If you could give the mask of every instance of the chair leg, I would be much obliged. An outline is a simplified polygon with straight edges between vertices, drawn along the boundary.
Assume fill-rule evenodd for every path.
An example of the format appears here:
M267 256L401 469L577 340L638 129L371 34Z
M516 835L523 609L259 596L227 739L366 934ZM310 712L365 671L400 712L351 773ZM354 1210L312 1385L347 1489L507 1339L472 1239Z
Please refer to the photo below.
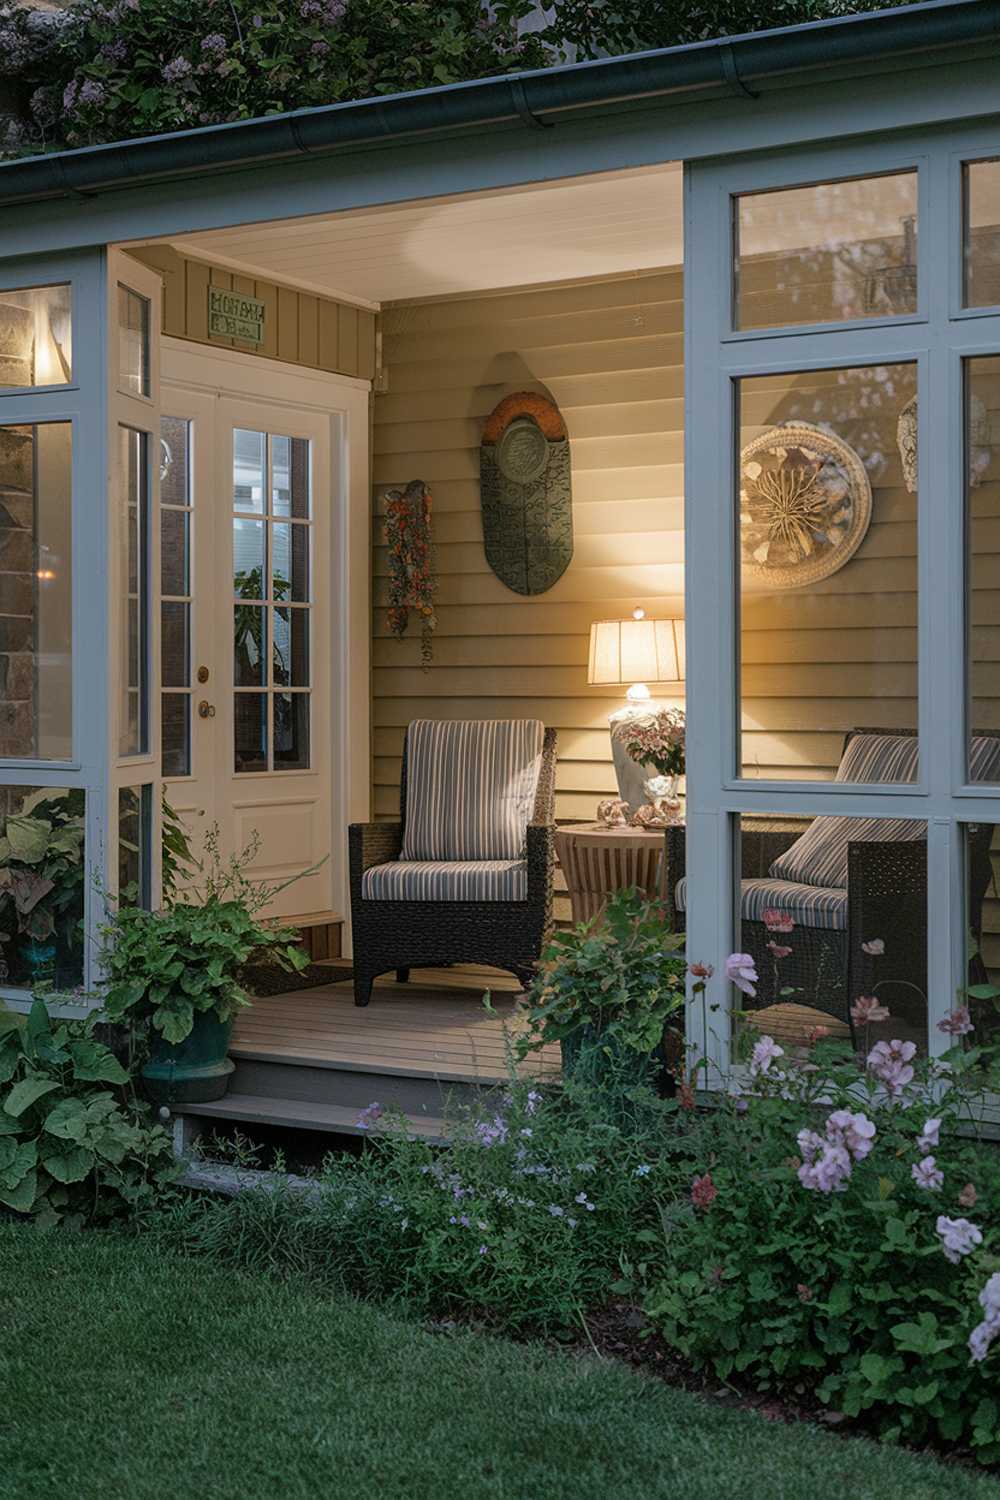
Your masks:
M408 982L410 977L410 967L402 967L396 969L396 981L401 984L404 984Z
M370 1001L374 976L362 973L355 969L354 976L354 1002L357 1007L366 1007Z
M511 966L510 971L520 984L525 991L529 989L536 975L536 971L534 965L520 965L518 966Z

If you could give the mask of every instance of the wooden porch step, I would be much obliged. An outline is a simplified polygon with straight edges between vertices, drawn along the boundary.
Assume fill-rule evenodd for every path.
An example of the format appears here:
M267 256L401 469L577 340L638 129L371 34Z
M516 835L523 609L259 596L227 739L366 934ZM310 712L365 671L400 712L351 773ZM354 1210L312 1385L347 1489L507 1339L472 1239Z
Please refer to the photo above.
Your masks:
M210 1103L175 1106L172 1113L186 1121L219 1120L358 1136L371 1133L358 1124L359 1107L321 1103L310 1100L259 1095L230 1091L223 1099ZM405 1113L408 1131L433 1144L447 1139L445 1121L440 1117L418 1111ZM188 1130L185 1137L189 1144L195 1132Z

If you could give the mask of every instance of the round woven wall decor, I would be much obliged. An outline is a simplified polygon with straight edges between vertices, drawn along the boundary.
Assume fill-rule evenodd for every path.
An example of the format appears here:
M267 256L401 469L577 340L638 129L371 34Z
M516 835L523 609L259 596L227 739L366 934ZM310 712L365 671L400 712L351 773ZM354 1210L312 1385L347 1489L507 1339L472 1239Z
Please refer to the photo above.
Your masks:
M783 589L802 587L833 575L853 556L868 530L872 508L871 487L865 466L856 452L840 438L807 423L795 422L771 428L748 443L741 453L740 538L744 585Z

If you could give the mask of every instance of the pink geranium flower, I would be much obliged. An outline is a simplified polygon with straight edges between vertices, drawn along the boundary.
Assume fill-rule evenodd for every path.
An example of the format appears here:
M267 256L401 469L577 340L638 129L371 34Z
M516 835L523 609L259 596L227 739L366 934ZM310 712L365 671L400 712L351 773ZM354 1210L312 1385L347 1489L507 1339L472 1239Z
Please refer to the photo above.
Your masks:
M926 1120L922 1132L918 1138L917 1143L918 1149L925 1153L940 1145L939 1134L942 1120L936 1117Z
M784 1050L769 1036L764 1036L754 1046L749 1067L751 1076L756 1077L769 1071L772 1062L784 1055Z
M696 962L689 965L689 971L695 978L708 980L714 973L714 966L700 962Z
M775 959L779 960L789 956L793 951L792 947L779 944L772 940L767 943L767 947Z
M796 924L790 913L778 908L768 907L762 912L762 919L768 931L778 933L791 933L794 929Z
M911 1168L911 1175L917 1186L925 1190L934 1191L940 1190L944 1182L944 1177L943 1173L936 1163L934 1156L928 1154L918 1163L914 1163Z
M890 1019L890 1011L873 996L859 996L851 1008L851 1016L855 1026L862 1027Z
M726 959L725 968L726 978L745 994L752 998L756 996L755 985L760 981L753 958L750 954L733 953Z
M890 1042L879 1041L868 1055L867 1066L884 1085L891 1097L898 1097L915 1076L911 1062L917 1051L916 1044L910 1041L901 1041L897 1039Z
M826 1132L828 1139L837 1145L843 1146L847 1150L854 1161L861 1161L870 1153L876 1134L876 1125L861 1112L855 1113L842 1109L831 1114L827 1121Z
M971 1033L974 1028L968 1006L960 1006L950 1012L938 1024L938 1030L942 1033L958 1037Z

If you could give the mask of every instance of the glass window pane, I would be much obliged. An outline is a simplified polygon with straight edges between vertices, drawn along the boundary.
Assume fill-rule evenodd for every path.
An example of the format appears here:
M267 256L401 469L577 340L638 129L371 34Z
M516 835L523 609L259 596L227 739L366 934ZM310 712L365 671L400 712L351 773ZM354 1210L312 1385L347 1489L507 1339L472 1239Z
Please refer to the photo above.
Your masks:
M120 594L122 601L122 635L119 659L121 703L121 722L119 734L119 754L123 756L145 753L148 748L147 578L148 574L148 446L146 433L123 427L119 431L122 509L120 528Z
M234 468L233 481L235 510L263 514L265 509L266 438L264 433L235 428L233 435L234 451Z
M234 572L234 591L238 598L263 600L268 596L265 571L267 522L235 518L233 524Z
M734 1033L738 1056L745 1056L761 1035L770 1035L790 1055L802 1055L823 1036L845 1040L867 1056L876 1042L899 1040L925 1051L927 1038L927 917L926 822L891 818L798 817L754 815L739 818L740 883L737 948L752 959L758 978L747 981L753 994L737 989Z
M740 571L741 776L753 779L903 782L917 777L917 741L912 737L888 747L876 741L845 756L845 736L859 728L917 729L917 604L916 369L908 363L750 378L738 382L740 425L739 495L736 510Z
M912 314L917 311L917 172L824 183L742 195L734 199L735 273L735 328L742 329L834 322L865 318Z
M0 984L17 988L71 990L83 984L83 926L85 882L85 793L81 790L0 786L0 836L3 840L0 887Z
M119 371L119 389L127 395L150 396L150 304L148 299L123 284L118 285Z
M309 695L302 693L280 693L274 695L274 770L308 769L310 763L309 752Z
M187 419L165 415L161 417L160 430L161 437L160 448L161 504L173 506L189 506L192 502L190 470L191 424Z
M262 606L239 604L234 609L234 686L265 686L267 682L267 610Z
M151 899L150 880L150 857L152 786L119 788L118 797L118 897L120 904L149 908Z
M234 696L235 753L235 769L236 773L268 770L268 716L267 712L268 698L267 694L239 693Z
M307 602L309 598L309 529L306 525L284 522L275 522L272 527L272 544L273 596L275 600L290 600L294 602Z
M309 441L304 439L272 436L272 514L277 517L290 517L307 520L309 514Z
M66 385L72 378L71 289L68 284L49 287L0 291L0 389Z
M964 306L1000 306L1000 158L967 164L964 173Z
M62 760L72 756L71 423L0 427L0 757Z
M280 686L304 687L309 685L309 611L305 609L292 609L281 607L274 610L274 684Z
M1000 549L1000 468L994 444L993 428L1000 405L1000 356L982 356L965 362L965 469L967 564L967 596L969 781L1000 784L1000 577L997 572Z
M190 651L189 628L190 607L187 603L166 601L161 604L161 678L163 687L186 687L190 685Z
M162 772L165 777L187 776L191 772L190 749L190 696L185 693L163 693L162 698L161 721L161 738Z
M161 593L167 596L183 596L189 594L189 515L187 511L164 508L161 511Z
M994 1044L1000 1040L1000 877L1000 825L978 824L965 828L966 870L966 910L968 926L969 974L969 992L966 998L973 1030L969 1037L971 1043L978 1046Z

